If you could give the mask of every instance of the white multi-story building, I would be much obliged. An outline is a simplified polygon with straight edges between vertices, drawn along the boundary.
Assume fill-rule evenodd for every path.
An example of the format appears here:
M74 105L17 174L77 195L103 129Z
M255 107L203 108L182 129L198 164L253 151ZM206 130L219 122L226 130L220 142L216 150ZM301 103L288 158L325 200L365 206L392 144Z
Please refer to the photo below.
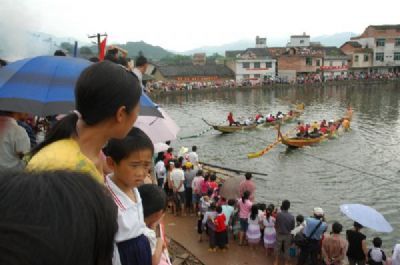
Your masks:
M276 74L276 60L271 58L268 51L266 44L266 38L259 38L257 35L256 40L256 48L249 48L243 51L226 51L226 57L234 59L234 63L233 68L236 77L236 81L252 80L257 81L261 81L267 78L275 78Z
M363 49L372 49L372 65L369 69L370 72L400 72L400 25L381 25L377 26L372 25L367 27L363 33L359 36L350 39L359 43Z
M292 35L290 38L290 42L287 43L287 47L309 47L310 45L310 37L308 34L307 36L305 32L304 31L303 35Z

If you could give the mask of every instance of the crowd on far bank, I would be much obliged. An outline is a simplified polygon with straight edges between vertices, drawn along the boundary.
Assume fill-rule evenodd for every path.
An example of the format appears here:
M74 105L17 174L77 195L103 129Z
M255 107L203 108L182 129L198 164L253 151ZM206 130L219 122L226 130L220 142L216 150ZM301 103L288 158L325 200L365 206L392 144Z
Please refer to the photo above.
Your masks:
M312 73L314 74L306 74L298 75L295 79L290 81L286 78L282 78L278 77L274 78L270 77L271 78L249 80L235 81L236 80L213 81L186 81L188 82L180 81L148 81L146 85L146 90L150 92L162 91L166 92L175 91L185 91L207 89L229 88L252 87L269 86L277 84L289 84L293 85L297 84L302 85L324 83L328 83L338 81L366 81L368 80L373 81L396 80L400 78L400 72L392 73L394 72L384 73L365 73L354 73L324 76L320 74Z

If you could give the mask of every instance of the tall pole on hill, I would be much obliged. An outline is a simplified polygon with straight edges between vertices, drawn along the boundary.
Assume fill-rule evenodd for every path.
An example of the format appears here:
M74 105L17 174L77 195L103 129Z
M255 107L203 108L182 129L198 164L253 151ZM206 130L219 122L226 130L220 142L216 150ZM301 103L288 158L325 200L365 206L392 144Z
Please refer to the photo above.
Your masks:
M89 39L96 38L97 38L98 54L100 56L101 49L100 46L101 41L100 38L103 37L107 37L107 34L106 33L102 34L100 33L98 33L94 35L89 35L88 37Z

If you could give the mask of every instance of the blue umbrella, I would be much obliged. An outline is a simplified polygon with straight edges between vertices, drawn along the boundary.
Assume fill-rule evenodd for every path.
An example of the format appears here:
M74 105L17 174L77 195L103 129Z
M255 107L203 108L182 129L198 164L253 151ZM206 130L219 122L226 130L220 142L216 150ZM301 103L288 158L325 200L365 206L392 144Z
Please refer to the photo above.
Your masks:
M360 204L344 204L340 206L341 212L354 221L355 221L366 227L370 228L379 232L384 232L389 233L393 231L392 227L386 220L383 215L378 212L374 209L368 206Z
M40 116L44 116L67 113L75 108L74 88L77 80L81 72L92 63L83 59L60 56L39 56L18 61L10 64L0 69L0 110L22 112L29 113ZM152 102L145 94L140 100L142 108L140 115L145 115L162 117L161 112L157 109L157 105Z

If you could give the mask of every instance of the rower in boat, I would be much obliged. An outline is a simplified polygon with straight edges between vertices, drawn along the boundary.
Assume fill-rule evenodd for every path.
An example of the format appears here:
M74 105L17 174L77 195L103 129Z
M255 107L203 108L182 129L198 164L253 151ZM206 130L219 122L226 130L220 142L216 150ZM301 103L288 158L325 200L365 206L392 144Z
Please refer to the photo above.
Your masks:
M255 117L255 121L257 124L261 124L263 119L263 117L259 112Z
M234 120L233 115L232 111L231 113L230 111L227 118L228 123L229 121L229 126L236 125L236 126L240 126L240 123Z
M330 135L333 135L336 131L336 125L334 124L334 120L330 120L328 123L328 126Z
M275 117L271 114L270 113L266 120L266 122L272 122L276 121Z
M282 119L283 117L283 113L280 111L279 111L276 116L276 119Z
M342 122L342 125L345 131L348 131L350 128L350 123L349 119L345 118L344 118Z
M326 127L326 120L325 119L321 122L320 127L320 128L325 127Z
M309 136L311 138L317 138L322 136L322 135L318 130L318 128L314 128L313 130L314 131L310 133Z
M296 135L296 136L300 138L304 137L305 133L305 129L304 124L303 124L300 122L298 122L297 131L298 131Z
M320 127L317 121L314 121L311 126L311 130L314 131L314 129L317 129L317 131L319 127Z

